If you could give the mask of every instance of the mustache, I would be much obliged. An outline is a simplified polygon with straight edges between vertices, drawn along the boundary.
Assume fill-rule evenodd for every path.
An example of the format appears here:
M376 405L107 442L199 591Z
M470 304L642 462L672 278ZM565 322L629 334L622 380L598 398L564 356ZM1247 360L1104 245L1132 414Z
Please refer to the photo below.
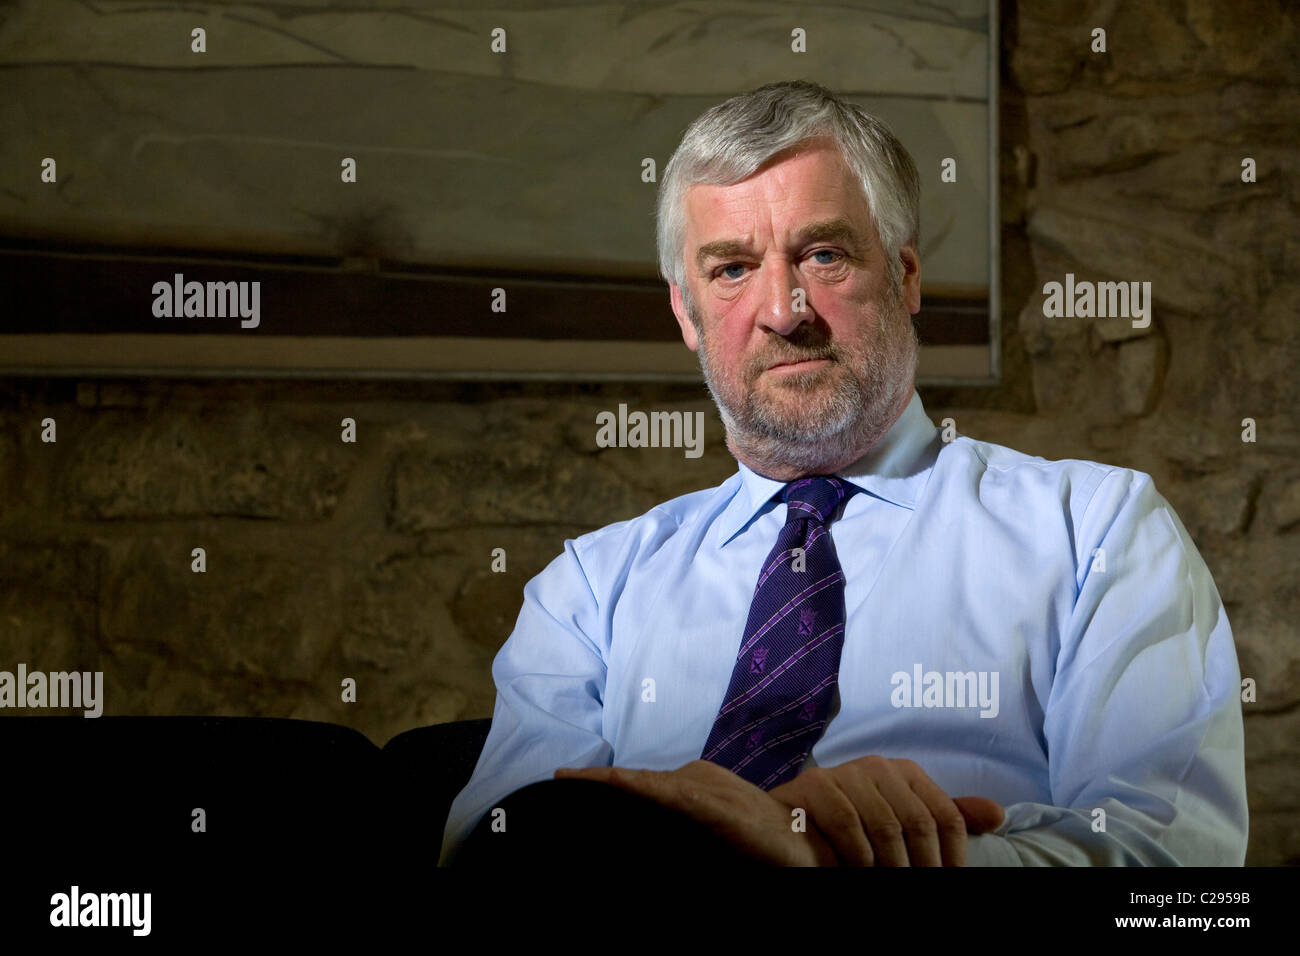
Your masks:
M823 337L815 336L800 336L804 341L794 340L788 337L773 344L773 348L756 359L752 366L760 372L776 364L825 359L840 361L843 351Z

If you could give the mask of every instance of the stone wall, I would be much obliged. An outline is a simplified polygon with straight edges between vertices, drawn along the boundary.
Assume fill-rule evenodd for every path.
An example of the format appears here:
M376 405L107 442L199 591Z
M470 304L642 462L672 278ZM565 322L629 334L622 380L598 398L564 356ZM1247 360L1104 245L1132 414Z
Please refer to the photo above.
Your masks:
M323 720L354 726L379 743L413 726L492 714L491 659L513 626L524 584L562 550L564 539L645 511L663 498L719 483L735 468L704 389L553 386L195 383L143 380L6 382L0 430L0 499L9 502L0 536L0 614L6 658L43 670L104 670L106 713L263 715ZM688 460L681 449L599 449L594 445L596 413L623 401L635 408L667 407L708 413L703 456ZM47 416L55 420L58 443L42 443L38 424ZM343 703L339 687L346 676L357 680L357 702ZM344 417L356 420L356 444L339 441ZM194 548L205 549L206 572L191 571ZM505 549L505 574L490 569L496 547Z
M325 720L355 727L379 743L410 727L492 714L489 665L517 615L523 584L561 550L564 539L643 511L665 498L720 482L735 469L703 386L7 380L0 383L0 635L4 659L46 670L104 670L106 713L259 715ZM952 416L961 432L1047 458L1089 458L1149 472L1183 519L1214 574L1235 631L1243 675L1256 679L1259 699L1244 704L1252 826L1249 863L1300 862L1300 818L1296 805L1300 718L1297 568L1300 537L1300 436L1293 413L1300 396L1296 219L1300 98L1296 13L1278 3L1187 2L1002 4L1003 386L990 389L920 389L932 420ZM1044 319L1042 285L1069 273L1082 279L1152 281L1154 320L1142 331L1121 320ZM594 415L618 407L706 412L705 455L692 460L677 450L596 448ZM1089 51L1092 27L1107 29L1108 53ZM357 421L357 443L339 441L343 417ZM1256 159L1258 182L1241 182L1242 158ZM357 680L357 702L341 702L340 681ZM57 444L40 441L44 418L57 421ZM205 549L206 574L191 572L192 549ZM491 572L494 548L505 549L506 573ZM1256 442L1242 442L1242 419L1255 420Z
M933 418L952 414L961 431L1045 457L1093 459L1146 471L1180 515L1215 577L1236 639L1241 671L1257 683L1257 701L1243 704L1251 824L1249 864L1300 863L1300 640L1300 583L1300 434L1294 412L1300 401L1300 234L1297 230L1300 164L1300 18L1295 7L1270 0L1229 4L1207 0L1081 3L1024 2L1004 15L1002 166L1006 309L1015 309L1008 369L1032 390L1031 410L972 406L960 396L923 395ZM1150 280L1155 303L1150 327L1136 330L1128 320L1044 319L1042 286L1068 274L1094 281ZM1107 54L1090 51L1091 30L1106 29ZM1243 182L1243 159L1255 160L1257 182ZM1243 419L1254 421L1255 441L1243 442Z

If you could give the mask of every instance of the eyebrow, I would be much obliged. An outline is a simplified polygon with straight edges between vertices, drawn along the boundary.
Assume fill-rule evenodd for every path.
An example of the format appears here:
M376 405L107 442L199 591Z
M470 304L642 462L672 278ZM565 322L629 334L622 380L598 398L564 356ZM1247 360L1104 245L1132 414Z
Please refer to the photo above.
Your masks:
M834 241L859 249L865 247L866 243L848 219L842 217L808 224L794 234L795 245L804 245L811 242ZM702 245L698 248L695 259L698 268L702 270L708 260L725 258L744 254L750 251L749 246L741 240L730 239L713 241Z

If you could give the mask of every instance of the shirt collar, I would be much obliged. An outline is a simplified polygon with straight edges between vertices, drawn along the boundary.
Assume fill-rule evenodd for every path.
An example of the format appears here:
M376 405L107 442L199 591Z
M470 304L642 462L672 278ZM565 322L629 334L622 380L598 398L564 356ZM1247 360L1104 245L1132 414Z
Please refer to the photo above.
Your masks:
M864 456L835 474L874 496L898 506L913 510L928 478L938 450L936 427L927 416L918 393L914 389L910 402L885 436ZM787 484L758 474L739 462L740 486L717 520L718 547L725 546Z

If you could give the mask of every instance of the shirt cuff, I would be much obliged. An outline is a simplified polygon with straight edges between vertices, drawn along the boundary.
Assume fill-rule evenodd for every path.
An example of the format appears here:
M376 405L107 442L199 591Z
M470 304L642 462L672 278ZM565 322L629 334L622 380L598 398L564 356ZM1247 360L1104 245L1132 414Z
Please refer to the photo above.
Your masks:
M1008 839L995 833L987 833L967 838L967 866L1025 866L1023 861Z

